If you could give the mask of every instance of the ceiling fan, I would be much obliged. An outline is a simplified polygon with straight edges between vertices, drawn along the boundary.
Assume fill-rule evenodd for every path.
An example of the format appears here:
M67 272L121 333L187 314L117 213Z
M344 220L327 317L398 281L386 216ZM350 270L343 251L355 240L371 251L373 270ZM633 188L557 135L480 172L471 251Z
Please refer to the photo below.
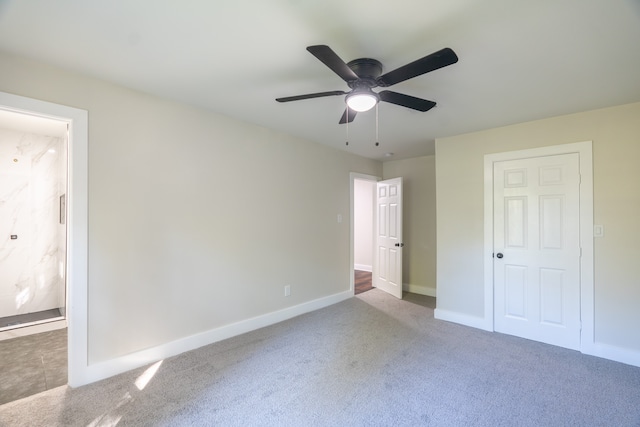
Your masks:
M353 121L357 113L370 110L380 101L386 102L424 112L429 110L435 106L435 102L387 90L383 90L376 93L372 89L378 87L387 87L452 64L459 60L453 49L445 48L382 75L382 65L378 60L367 58L360 58L346 63L327 45L315 45L307 47L308 51L322 62L346 82L351 90L346 92L340 90L277 98L277 102L286 102L330 96L346 95L347 108L338 123L342 124Z

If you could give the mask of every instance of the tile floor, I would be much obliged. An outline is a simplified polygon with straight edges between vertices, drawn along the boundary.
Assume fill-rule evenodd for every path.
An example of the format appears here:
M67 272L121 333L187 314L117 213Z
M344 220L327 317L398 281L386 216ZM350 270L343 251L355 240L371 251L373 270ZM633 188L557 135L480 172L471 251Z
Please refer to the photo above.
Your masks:
M67 384L67 328L58 330L0 341L0 405L47 390Z

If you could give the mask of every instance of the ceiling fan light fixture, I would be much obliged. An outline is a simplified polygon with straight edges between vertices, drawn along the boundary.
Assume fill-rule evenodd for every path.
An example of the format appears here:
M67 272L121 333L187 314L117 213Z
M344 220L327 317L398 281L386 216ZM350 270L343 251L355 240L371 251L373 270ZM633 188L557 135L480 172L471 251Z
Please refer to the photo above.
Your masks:
M364 112L369 110L373 108L379 101L378 95L369 89L370 90L354 90L351 94L347 95L346 100L348 107L355 111L360 112Z

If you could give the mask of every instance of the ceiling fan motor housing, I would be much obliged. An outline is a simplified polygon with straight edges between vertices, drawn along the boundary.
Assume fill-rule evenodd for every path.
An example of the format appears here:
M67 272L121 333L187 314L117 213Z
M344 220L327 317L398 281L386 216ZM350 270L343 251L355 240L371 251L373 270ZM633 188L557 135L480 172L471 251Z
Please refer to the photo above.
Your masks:
M360 58L348 62L347 65L360 79L347 82L349 86L353 89L364 86L371 88L378 87L377 78L382 74L382 64L377 60L369 58Z

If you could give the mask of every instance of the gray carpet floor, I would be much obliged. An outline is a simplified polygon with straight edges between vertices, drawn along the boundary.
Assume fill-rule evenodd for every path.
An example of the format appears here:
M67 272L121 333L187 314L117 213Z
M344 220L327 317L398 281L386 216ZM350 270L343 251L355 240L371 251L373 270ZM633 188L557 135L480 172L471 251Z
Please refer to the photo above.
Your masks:
M62 387L0 406L0 426L420 426L640 426L640 368L584 355L577 352L500 334L486 332L433 319L432 304L410 297L402 302L374 289L346 301L284 322L192 351L163 361L145 386L141 387L146 367L77 389Z

